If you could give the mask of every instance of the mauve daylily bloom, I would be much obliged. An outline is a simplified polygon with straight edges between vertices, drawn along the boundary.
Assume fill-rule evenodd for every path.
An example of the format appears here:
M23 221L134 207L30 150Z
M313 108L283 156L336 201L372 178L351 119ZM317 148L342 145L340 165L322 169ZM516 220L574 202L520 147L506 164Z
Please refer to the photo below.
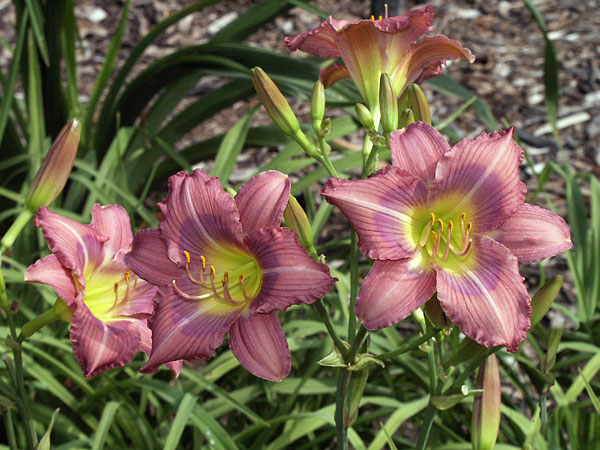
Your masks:
M331 178L322 192L327 201L339 207L357 231L361 252L375 261L362 286L356 304L356 313L368 329L380 329L402 320L430 299L435 292L444 312L468 336L484 346L506 345L509 351L516 351L530 326L531 302L518 268L518 263L529 263L553 256L571 247L569 228L559 216L545 209L524 203L526 187L519 179L519 165L523 158L523 150L512 140L513 129L478 136L475 140L464 139L451 148L435 129L420 121L391 134L392 166L386 167L369 179L352 181Z
M322 58L332 58L341 57L345 65L334 64L321 71L320 78L326 88L339 80L348 77L352 79L373 113L377 115L380 77L382 73L388 73L398 96L408 84L421 82L427 79L441 74L442 65L446 60L464 58L470 62L474 62L474 57L468 49L462 47L460 43L442 35L419 38L425 33L433 30L433 8L428 6L400 16L358 21L338 20L330 17L313 30L285 39L285 45L292 51L299 50L313 54Z
M151 343L151 333L147 325L147 319L152 311L152 300L158 289L137 277L125 266L124 255L131 249L132 235L129 216L120 205L101 206L97 204L92 207L92 221L88 226L53 212L45 207L40 208L33 223L41 228L52 254L39 260L28 268L25 274L25 280L47 284L63 299L72 312L70 335L75 356L87 377L127 364L140 349L149 354ZM178 375L181 365L180 361L169 366Z
M245 368L255 375L273 381L279 381L289 373L291 362L290 352L277 313L292 305L313 302L326 293L335 282L326 266L312 260L301 245L294 231L280 226L284 209L289 199L290 181L283 173L268 171L256 176L242 187L234 198L223 190L218 180L197 169L191 175L181 172L169 178L169 195L159 204L164 218L158 229L144 230L135 235L132 252L126 256L126 264L141 277L160 288L149 325L152 330L152 354L142 372L153 372L162 363L179 359L194 360L211 358L229 331L229 344L233 353Z

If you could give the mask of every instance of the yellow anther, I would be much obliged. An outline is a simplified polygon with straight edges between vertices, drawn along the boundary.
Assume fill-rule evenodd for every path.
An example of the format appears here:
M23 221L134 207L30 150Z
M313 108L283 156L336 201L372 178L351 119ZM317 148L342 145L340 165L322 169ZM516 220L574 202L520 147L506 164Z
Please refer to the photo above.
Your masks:
M206 267L206 260L204 256L200 256L202 264L202 269L204 270Z
M435 221L435 214L433 213L432 212L430 217L431 223L431 225L433 225Z
M213 279L216 278L216 271L213 265L210 266L211 276Z
M184 249L184 254L186 259L186 263L189 264L190 264L191 258L190 259L190 254L186 251Z
M468 222L466 226L466 233L469 234L471 232L472 228L472 222Z
M125 279L127 284L128 284L132 281L131 280L130 270L128 270L130 269L126 270L125 275Z
M117 296L118 294L118 283L114 283L114 291Z
M440 219L438 219L438 225L440 236L443 231L444 227L443 225L443 221Z
M448 230L449 235L452 233L453 223L454 222L450 221L448 223L448 229L449 231Z
M438 236L436 232L435 231L431 231L432 237L433 235L434 245L437 243Z
M375 20L375 16L373 15L372 14L370 19L373 21Z
M384 19L383 18L380 14L378 19L380 20Z
M229 281L229 276L228 272L225 272L222 280L222 284L224 285L228 283Z

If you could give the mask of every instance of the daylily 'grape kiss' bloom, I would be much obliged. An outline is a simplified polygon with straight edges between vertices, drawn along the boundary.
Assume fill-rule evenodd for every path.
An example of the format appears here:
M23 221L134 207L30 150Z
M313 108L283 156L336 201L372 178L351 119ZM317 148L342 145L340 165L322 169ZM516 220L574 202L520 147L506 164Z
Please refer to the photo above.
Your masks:
M529 263L553 256L571 247L569 228L559 216L545 209L525 203L526 186L519 180L518 167L523 158L523 151L512 139L513 129L487 135L483 133L474 140L463 139L451 149L434 127L418 122L391 134L392 166L386 167L369 179L352 181L331 178L322 192L327 201L339 207L357 231L361 252L375 261L362 286L356 304L356 313L368 329L380 329L402 320L430 299L435 292L444 312L468 336L485 346L506 345L509 351L516 351L530 326L531 302L518 268L518 263Z
M372 113L376 114L378 109L380 76L386 72L390 77L398 96L408 84L421 82L441 73L443 63L450 59L465 58L470 62L474 62L474 57L468 49L462 47L460 43L442 35L419 38L428 31L432 31L433 11L431 5L400 16L358 21L338 20L330 17L313 30L285 39L285 45L292 51L299 50L313 54L322 58L332 58L341 57L345 65L334 64L321 71L320 78L326 88L339 80L348 77L352 79L370 108Z
M127 265L141 277L160 288L155 301L155 309L149 324L152 331L152 351L150 359L142 371L153 372L161 363L180 359L193 360L210 358L223 341L225 333L229 332L231 350L245 368L257 376L277 382L289 373L291 361L289 350L277 313L294 304L312 303L325 294L335 282L326 266L313 261L301 245L295 231L280 227L283 212L289 198L290 184L288 177L276 171L267 171L255 177L243 186L234 198L223 190L218 180L197 169L191 175L181 172L169 178L169 195L159 204L164 218L158 229L144 230L135 235L132 252L126 256Z
M151 333L147 325L147 319L152 311L152 300L158 289L140 279L125 266L124 255L131 249L132 235L129 218L125 210L119 205L101 206L97 204L92 207L92 223L85 225L55 213L43 206L38 212L35 221L36 226L41 227L52 254L38 261L27 269L24 280L48 284L63 299L73 313L70 334L75 356L87 377L127 364L140 349L149 354L151 343ZM181 366L180 362L169 366L177 374Z

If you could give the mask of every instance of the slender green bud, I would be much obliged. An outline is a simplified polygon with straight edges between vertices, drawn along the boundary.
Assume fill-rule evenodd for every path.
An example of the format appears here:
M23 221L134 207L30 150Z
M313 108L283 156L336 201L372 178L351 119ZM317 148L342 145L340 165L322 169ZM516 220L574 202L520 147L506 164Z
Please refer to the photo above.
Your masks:
M34 213L42 206L48 205L56 199L64 187L71 172L77 152L81 128L78 119L72 119L62 129L50 148L42 164L35 177L26 202L26 208Z
M314 238L311 225L305 212L294 196L290 194L288 202L283 214L285 225L296 232L303 247L310 252L315 252L313 244Z
M261 102L267 111L274 123L287 135L294 137L300 130L300 125L288 102L270 77L259 67L254 67L251 71L252 80L256 91Z
M407 126L416 121L413 112L410 108L406 108L400 112L398 124L399 128L403 128Z
M411 109L414 116L414 121L420 121L431 125L431 115L429 105L425 95L420 86L416 84L408 85L398 100L398 108L401 114L406 109ZM400 124L402 127L402 115L400 118Z
M398 128L398 105L396 93L392 82L387 73L382 73L380 79L379 99L381 115L381 123L384 135L387 135Z
M549 373L552 369L556 361L556 357L558 349L562 336L563 332L563 328L551 328L547 346L547 350L546 354L544 358L541 362L542 368L542 372Z
M311 104L311 115L313 123L313 127L317 133L321 133L322 122L324 118L325 110L325 89L323 83L319 80L315 83L312 95Z
M359 120L362 126L371 134L376 134L373 116L369 110L365 105L358 103L355 107L356 113Z
M501 382L497 359L495 355L491 353L482 364L479 371L477 382L477 389L483 389L483 392L476 395L473 404L473 410L471 434L472 438L472 446L473 450L492 450L496 442L500 426L501 412Z
M536 293L532 298L531 306L532 308L531 323L531 327L534 327L543 318L550 308L557 296L563 283L564 279L561 275L556 275L547 281Z

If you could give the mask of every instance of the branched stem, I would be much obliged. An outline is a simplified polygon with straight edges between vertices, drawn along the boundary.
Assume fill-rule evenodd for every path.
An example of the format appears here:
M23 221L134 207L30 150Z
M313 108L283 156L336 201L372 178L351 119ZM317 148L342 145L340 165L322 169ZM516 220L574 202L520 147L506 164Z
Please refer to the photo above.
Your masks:
M331 319L323 302L323 299L319 299L314 305L329 334L333 341L335 346L342 357L345 361L347 358L347 349L346 347L337 334L333 326Z

